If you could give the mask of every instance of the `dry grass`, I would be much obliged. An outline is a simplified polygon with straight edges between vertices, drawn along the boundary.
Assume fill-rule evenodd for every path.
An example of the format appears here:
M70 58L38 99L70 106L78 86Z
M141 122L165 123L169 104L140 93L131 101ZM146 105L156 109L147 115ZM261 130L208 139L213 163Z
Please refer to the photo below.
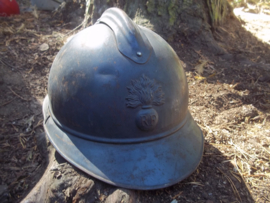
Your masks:
M260 203L263 198L267 201L267 197L258 197L258 193L269 191L270 185L270 135L269 108L265 111L261 111L252 104L243 104L242 97L249 97L251 93L246 91L240 91L235 89L237 84L231 84L219 83L218 81L209 83L208 80L215 70L206 65L204 68L206 72L204 76L190 72L187 73L191 90L190 101L191 106L190 108L197 122L204 132L206 138L206 142L218 149L223 154L219 155L215 155L211 153L205 153L205 156L224 156L228 158L230 163L234 166L233 170L229 173L217 168L229 182L233 191L239 202L242 202L241 198L232 178L240 182L244 182L251 195ZM270 90L270 85L263 85L256 83L252 84L259 88L264 98L268 98L268 93ZM233 99L229 95L238 95ZM222 99L222 105L217 102ZM207 99L207 102L202 101Z

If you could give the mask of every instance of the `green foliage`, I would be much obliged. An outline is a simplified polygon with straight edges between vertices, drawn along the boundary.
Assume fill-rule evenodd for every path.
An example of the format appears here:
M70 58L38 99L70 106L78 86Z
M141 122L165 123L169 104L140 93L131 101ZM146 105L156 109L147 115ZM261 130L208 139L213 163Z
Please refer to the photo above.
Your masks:
M193 5L193 0L183 0L183 7L182 5L183 9L185 9L191 7L192 3Z
M149 2L148 0L146 4L147 8L147 10L150 14L151 13L155 10L155 0L149 0Z
M227 15L228 15L228 5L229 7L227 0L207 0L207 4L208 6L211 19L212 23L212 27L213 25L214 27L222 23Z
M168 7L168 11L170 16L169 23L171 26L174 25L175 19L176 21L178 13L177 9L178 11L177 2L176 0L170 0L169 6Z
M167 11L166 6L166 1L162 0L158 0L157 11L158 11L158 15L162 16L166 15Z
M176 20L178 15L179 9L177 5L178 0L173 0L167 1L161 0L155 1L157 0L148 0L146 4L148 13L152 13L157 12L158 15L163 16L167 15L169 13L169 25L173 26ZM188 0L191 1L193 0ZM167 12L168 10L168 13Z

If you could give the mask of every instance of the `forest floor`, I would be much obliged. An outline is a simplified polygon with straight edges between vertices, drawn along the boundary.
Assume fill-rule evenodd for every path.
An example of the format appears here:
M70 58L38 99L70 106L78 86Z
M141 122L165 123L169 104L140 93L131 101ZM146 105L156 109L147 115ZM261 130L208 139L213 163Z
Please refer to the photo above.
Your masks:
M270 202L270 56L270 34L270 23L269 16L257 19L259 14L252 14L253 18L247 17L249 13L239 12L235 14L241 18L242 24L233 18L231 22L218 28L213 34L218 43L228 54L218 55L192 47L183 39L172 45L182 62L186 73L189 86L189 108L193 117L203 131L205 138L205 148L202 161L198 168L190 177L175 185L165 189L150 191L136 191L140 196L139 202L145 203L196 202L212 203L217 202ZM70 30L59 20L52 18L50 12L38 12L34 13L24 13L20 15L6 18L0 18L0 183L0 202L19 202L33 187L40 178L46 167L46 162L37 145L37 135L44 132L42 125L43 120L41 108L43 100L47 92L47 84L50 68L54 58L70 34ZM106 198L100 198L102 191L97 196L96 202L104 202ZM248 26L248 31L244 28ZM257 38L251 33L255 33Z

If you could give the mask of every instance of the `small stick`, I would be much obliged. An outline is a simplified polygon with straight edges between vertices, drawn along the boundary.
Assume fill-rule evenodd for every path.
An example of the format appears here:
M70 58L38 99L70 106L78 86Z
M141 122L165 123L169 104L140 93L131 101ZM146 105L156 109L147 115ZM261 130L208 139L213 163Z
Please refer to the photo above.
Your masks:
M238 192L236 187L233 182L229 177L229 176L225 174L222 170L217 167L217 168L225 177L229 182L232 188L234 193L240 201L241 202L242 202L241 198Z
M229 172L241 183L241 178L240 178L237 176L238 174L232 171ZM239 175L240 175L240 174L239 173Z
M42 118L37 124L37 125L33 127L33 130L38 127L41 126L42 126L43 120Z
M250 175L246 174L248 175L244 175L242 176L249 177L257 177L266 176L270 176L270 174L260 174Z
M19 140L21 144L23 149L25 149L26 148L24 144L25 140L21 137L19 137Z
M268 197L262 196L268 201L270 201L270 199L266 198Z
M1 63L13 69L17 69L16 68L5 61L1 58L0 57L0 62L3 62Z
M222 144L210 143L206 143L210 145L223 146L230 147L232 145Z
M14 100L16 99L14 97L13 99L5 103L0 105L0 107L4 106L10 103Z
M235 164L235 166L243 181L243 182L245 185L251 197L254 199L253 195L250 190L250 188L246 182L244 177L243 176L243 175L239 169L237 165L236 158L236 154L234 158ZM235 147L234 150L236 151Z
M88 22L89 17L90 17L89 13L88 13L90 8L91 2L91 0L86 0L85 16L84 19L81 24L80 24L72 30L63 36L64 37L70 34L75 31L81 27L85 28Z
M237 149L246 159L247 160L248 160L247 156L253 158L257 158L257 156L255 155L252 156L250 155L239 147L232 142L232 141L231 139L228 143L233 146L236 148L234 149Z
M260 143L259 146L269 154L270 154L270 151L266 150Z
M200 186L204 187L204 185L199 182L190 182L186 183L183 184L191 184Z
M31 134L35 132L33 131L38 127L43 125L42 122L43 124L43 119L41 119L36 126L34 126L31 132Z
M183 193L183 191L180 191L178 194L171 198L174 199L175 199Z
M9 87L9 88L13 94L20 98L21 99L25 101L30 101L26 99L25 99L12 90L13 89Z

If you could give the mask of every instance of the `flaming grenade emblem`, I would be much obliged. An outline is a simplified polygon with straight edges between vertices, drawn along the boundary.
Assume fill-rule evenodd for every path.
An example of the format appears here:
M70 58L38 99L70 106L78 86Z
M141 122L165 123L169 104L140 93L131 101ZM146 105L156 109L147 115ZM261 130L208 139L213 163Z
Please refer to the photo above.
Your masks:
M129 94L126 98L126 106L130 108L136 108L141 105L141 110L137 113L136 120L136 124L138 128L144 131L148 131L154 129L158 121L158 114L156 110L152 107L153 105L158 106L160 106L164 104L164 94L162 90L162 86L161 85L156 83L156 82L153 78L153 81L143 74L138 80L133 80L131 81L131 85L127 87Z

